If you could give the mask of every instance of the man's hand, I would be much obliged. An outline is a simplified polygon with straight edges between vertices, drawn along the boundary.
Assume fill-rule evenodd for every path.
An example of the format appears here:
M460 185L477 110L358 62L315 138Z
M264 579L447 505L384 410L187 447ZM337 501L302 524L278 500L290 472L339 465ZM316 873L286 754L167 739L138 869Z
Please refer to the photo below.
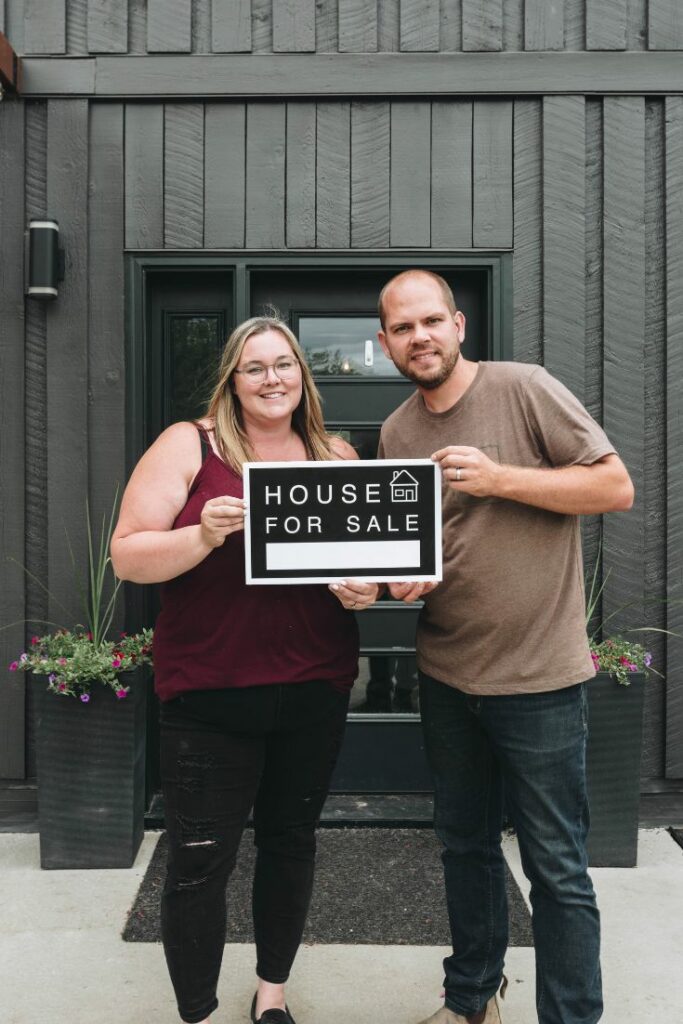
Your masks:
M434 581L430 582L393 582L389 583L388 588L390 595L396 600L400 600L406 603L411 603L429 593L438 586L438 582Z
M436 452L431 456L432 460L440 464L444 478L453 490L480 497L490 497L496 495L501 472L501 467L478 449L470 446L449 446Z

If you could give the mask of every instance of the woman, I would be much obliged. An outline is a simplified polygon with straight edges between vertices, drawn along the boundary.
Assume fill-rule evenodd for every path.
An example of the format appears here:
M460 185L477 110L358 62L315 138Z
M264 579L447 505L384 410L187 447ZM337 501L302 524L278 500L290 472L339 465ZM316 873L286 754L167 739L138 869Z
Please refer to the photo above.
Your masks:
M117 576L140 583L162 582L162 609L154 632L155 683L161 702L162 785L169 842L168 874L162 901L162 935L181 1018L190 1024L206 1021L217 1005L216 988L225 939L225 889L247 817L253 806L256 859L253 898L258 983L251 1010L252 1022L291 1024L283 990L302 935L312 887L316 828L342 738L350 689L357 671L358 634L351 608L366 608L377 598L377 585L350 581L326 587L319 585L246 587L244 575L242 464L247 461L352 459L358 457L345 441L325 434L318 395L296 339L287 326L275 318L256 317L235 328L224 349L218 382L203 420L177 423L164 431L139 462L126 489L111 551Z

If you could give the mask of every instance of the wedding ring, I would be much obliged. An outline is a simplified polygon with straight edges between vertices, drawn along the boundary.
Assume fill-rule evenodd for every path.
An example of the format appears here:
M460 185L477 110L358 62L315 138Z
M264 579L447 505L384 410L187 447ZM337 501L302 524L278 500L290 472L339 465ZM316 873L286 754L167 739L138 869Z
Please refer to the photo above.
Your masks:
M461 480L461 468L457 466L456 471L455 479L457 483Z

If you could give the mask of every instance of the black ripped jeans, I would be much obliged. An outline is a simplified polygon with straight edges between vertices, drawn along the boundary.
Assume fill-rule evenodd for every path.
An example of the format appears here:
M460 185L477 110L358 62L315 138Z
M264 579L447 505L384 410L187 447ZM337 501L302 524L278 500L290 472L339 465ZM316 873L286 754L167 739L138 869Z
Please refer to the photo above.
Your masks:
M257 850L252 903L259 978L274 983L286 982L299 945L311 897L316 843L315 832L340 747L346 719L348 696L325 680L293 684L193 692L161 705L161 772L169 850L167 876L161 907L162 939L181 1018L190 1024L201 1021L217 1008L216 990L226 936L226 884L235 864L237 849L250 810L253 806L254 839Z

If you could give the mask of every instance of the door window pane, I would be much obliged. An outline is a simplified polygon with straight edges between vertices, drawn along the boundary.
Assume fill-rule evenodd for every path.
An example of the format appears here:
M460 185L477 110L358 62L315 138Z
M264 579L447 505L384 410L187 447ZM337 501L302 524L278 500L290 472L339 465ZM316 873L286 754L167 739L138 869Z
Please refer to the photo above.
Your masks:
M295 326L308 363L315 376L360 377L391 377L400 376L399 372L391 361L384 354L377 339L380 322L376 316L363 315L353 316L316 316L300 315Z
M194 419L203 414L216 381L220 346L224 331L223 314L187 314L169 313L167 331L166 366L168 385L166 389L167 412L166 423Z
M353 714L415 714L419 712L419 700L416 658L412 656L395 656L383 654L360 658L359 673L351 693L349 712Z
M355 428L344 428L330 427L332 433L341 437L354 448L361 460L373 460L377 458L380 429L379 427Z

